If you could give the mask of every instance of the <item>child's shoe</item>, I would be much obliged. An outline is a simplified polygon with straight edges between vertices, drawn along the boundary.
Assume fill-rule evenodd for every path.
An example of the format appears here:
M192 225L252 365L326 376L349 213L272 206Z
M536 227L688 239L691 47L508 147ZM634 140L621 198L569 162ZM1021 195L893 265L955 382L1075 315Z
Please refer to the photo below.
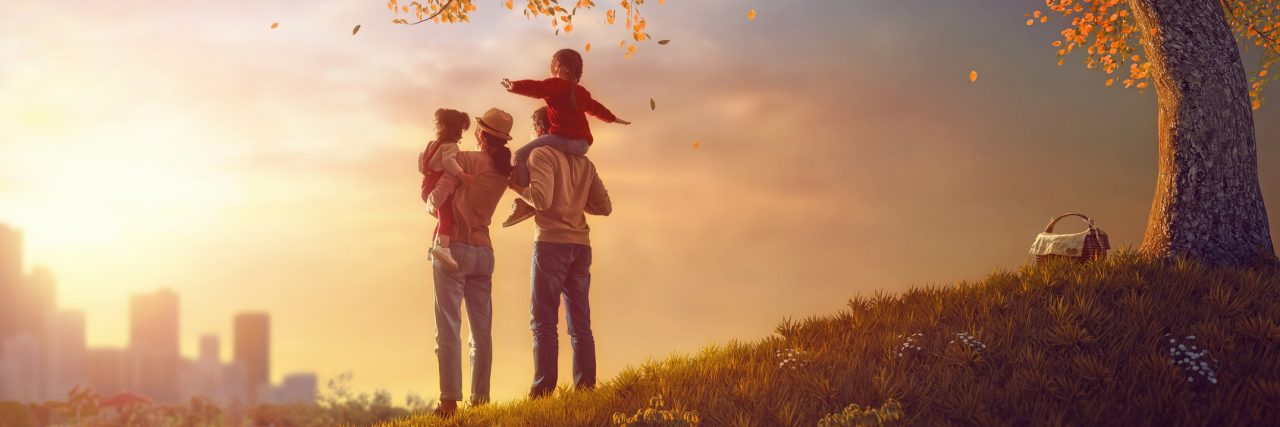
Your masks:
M433 245L430 251L430 253L435 260L439 260L448 272L455 272L459 269L459 265L455 259L452 256L450 248Z
M502 224L503 227L510 227L530 218L534 216L536 211L532 206L521 198L517 198L513 203L512 211L507 219Z

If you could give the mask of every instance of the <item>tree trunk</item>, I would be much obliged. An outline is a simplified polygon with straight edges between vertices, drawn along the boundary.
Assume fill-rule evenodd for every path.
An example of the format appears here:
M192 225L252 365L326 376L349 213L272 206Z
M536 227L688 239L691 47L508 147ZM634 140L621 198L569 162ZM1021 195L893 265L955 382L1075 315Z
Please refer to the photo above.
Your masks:
M1259 186L1254 126L1246 78L1239 50L1219 0L1129 0L1144 38L1145 51L1152 63L1152 77L1158 97L1158 175L1155 195L1140 253L1159 258L1184 256L1217 265L1236 265L1274 261L1276 256L1270 236L1268 219Z

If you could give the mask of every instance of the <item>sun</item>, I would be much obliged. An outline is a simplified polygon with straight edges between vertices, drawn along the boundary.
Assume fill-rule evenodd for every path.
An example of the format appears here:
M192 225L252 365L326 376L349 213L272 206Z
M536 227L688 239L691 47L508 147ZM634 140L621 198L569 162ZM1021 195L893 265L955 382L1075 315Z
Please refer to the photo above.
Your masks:
M81 129L59 129L55 132L46 131L47 121L42 121L41 126L7 132L12 144L5 174L9 183L2 190L7 203L0 210L1 219L39 238L43 246L77 248L97 247L103 249L137 240L139 233L164 233L168 231L196 228L213 219L232 200L237 181L220 166L217 156L200 148L214 146L216 142L201 140L202 129L194 122L172 113L144 112L125 122L101 123Z

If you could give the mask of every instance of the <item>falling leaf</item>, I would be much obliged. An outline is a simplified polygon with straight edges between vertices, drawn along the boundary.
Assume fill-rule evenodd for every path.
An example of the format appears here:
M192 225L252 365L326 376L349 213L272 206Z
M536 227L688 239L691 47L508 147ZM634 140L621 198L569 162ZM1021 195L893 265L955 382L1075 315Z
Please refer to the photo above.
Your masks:
M276 23L271 24L271 28L274 29L276 29L278 26L279 25L277 21Z
M976 70L970 71L969 78L971 82L975 82L977 80L978 76Z
M757 13L755 9L750 9L748 12L747 16L749 21L754 21L757 15Z
M654 110L656 110L656 104L655 100L651 98L650 101L651 111Z
M590 52L591 48L591 44L590 43L586 43L584 51L585 50L586 52Z
M666 39L656 42L660 45L666 45L670 43L670 40L665 40Z
M361 25L357 25L353 28L352 33L353 36L357 34L361 28Z
M692 148L696 150L696 149L700 148L700 142L698 141L694 141L692 145Z

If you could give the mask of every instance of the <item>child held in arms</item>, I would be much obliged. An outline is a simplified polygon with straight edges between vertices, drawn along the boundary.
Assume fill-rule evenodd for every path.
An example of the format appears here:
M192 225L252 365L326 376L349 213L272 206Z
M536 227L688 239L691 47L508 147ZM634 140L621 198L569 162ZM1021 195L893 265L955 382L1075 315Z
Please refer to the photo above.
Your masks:
M421 186L421 197L424 203L446 173L455 176L464 183L471 183L475 178L464 172L456 159L459 152L459 143L463 134L470 126L470 119L468 115L460 111L442 108L435 111L434 115L436 131L436 139L430 142L419 157L418 166L419 171L423 176ZM434 214L439 218L434 232L433 243L430 252L433 258L440 260L449 271L456 271L459 267L450 250L450 238L454 221L453 212L452 195L448 196Z

